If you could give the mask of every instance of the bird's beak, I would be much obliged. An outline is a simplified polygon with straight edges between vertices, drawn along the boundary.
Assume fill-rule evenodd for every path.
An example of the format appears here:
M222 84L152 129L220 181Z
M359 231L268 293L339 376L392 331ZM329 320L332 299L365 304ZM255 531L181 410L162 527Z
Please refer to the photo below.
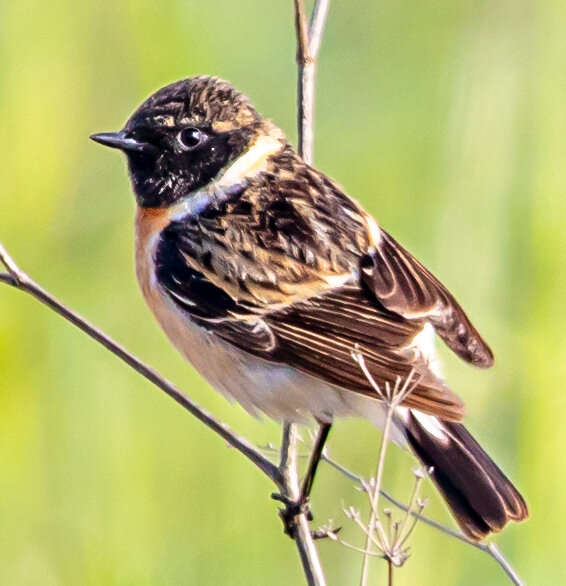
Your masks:
M124 131L108 133L100 133L91 135L90 138L94 141L108 147L115 148L125 151L129 151L146 152L154 148L154 146L136 139L131 133Z

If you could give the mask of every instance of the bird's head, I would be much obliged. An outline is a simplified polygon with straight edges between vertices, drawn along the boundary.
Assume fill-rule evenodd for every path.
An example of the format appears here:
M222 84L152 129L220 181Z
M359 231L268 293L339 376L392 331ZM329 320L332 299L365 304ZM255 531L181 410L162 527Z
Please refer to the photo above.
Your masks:
M90 137L98 143L122 150L127 156L133 188L140 207L167 207L203 187L220 174L251 148L276 150L284 145L284 138L280 130L259 115L246 96L236 90L231 84L216 77L198 76L176 82L157 91L140 106L119 132L94 134Z

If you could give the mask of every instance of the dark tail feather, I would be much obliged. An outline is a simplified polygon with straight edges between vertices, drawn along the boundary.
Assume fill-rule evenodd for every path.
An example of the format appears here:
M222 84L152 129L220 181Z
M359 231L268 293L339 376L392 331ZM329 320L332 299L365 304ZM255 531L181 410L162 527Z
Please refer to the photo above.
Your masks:
M416 416L410 413L406 428L407 438L411 447L420 460L428 467L433 467L432 478L454 515L463 532L473 540L481 540L493 532L500 532L510 520L520 521L529 517L526 502L513 485L465 428L462 424L433 419L439 430L435 433L429 432Z

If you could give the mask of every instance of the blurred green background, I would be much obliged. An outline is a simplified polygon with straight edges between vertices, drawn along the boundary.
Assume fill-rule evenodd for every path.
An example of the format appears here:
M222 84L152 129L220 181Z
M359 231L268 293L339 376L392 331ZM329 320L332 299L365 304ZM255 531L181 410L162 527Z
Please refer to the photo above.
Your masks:
M508 529L496 540L528 584L564 584L566 449L566 338L563 327L566 231L566 4L559 0L363 0L333 1L322 50L318 80L316 165L339 181L454 291L497 353L497 366L488 372L476 371L445 353L448 379L468 403L469 426L523 491L531 508L531 521ZM0 583L8 585L302 584L302 577L294 545L282 533L269 483L246 461L164 395L90 339L22 293L0 285ZM290 0L145 1L62 0L58 2L5 0L0 5L0 240L35 279L185 389L193 397L256 443L279 442L278 425L254 420L213 392L171 348L142 302L134 277L132 225L133 208L123 158L88 141L90 132L116 130L147 95L166 83L201 72L227 77L295 139L295 51ZM488 556L421 525L413 538L413 556L396 577L398 585L506 584L504 574ZM314 493L315 521L344 525L344 539L361 544L361 536L341 514L342 504L363 504L352 483L323 466ZM379 433L365 422L349 420L335 426L330 447L336 459L367 476L375 466ZM319 546L330 584L358 584L360 556L327 540ZM409 497L411 458L398 450L391 450L385 484L400 499ZM452 524L431 484L424 489L432 502L427 514ZM384 583L385 565L375 561L373 583Z

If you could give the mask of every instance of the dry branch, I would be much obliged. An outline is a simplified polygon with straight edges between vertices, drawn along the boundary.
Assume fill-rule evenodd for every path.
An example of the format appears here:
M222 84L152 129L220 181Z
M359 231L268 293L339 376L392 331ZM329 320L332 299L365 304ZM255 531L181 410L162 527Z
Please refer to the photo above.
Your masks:
M192 400L173 384L168 381L154 369L144 363L98 328L59 301L21 270L0 242L0 261L6 269L7 273L0 273L0 281L29 294L77 327L127 364L168 395L248 459L280 487L282 486L282 475L278 467L262 454L260 450L249 441L239 436L207 411Z
M306 162L312 163L314 139L314 101L316 64L329 6L329 0L316 0L311 17L311 26L307 28L306 14L303 0L294 0L295 22L297 49L296 57L298 73L297 119L298 129L298 152ZM324 586L326 582L316 547L311 533L306 514L302 513L297 517L294 537L298 548L308 585ZM284 484L283 496L295 501L300 497L300 488L297 463L298 457L296 424L286 424L283 429L280 470L283 472Z

